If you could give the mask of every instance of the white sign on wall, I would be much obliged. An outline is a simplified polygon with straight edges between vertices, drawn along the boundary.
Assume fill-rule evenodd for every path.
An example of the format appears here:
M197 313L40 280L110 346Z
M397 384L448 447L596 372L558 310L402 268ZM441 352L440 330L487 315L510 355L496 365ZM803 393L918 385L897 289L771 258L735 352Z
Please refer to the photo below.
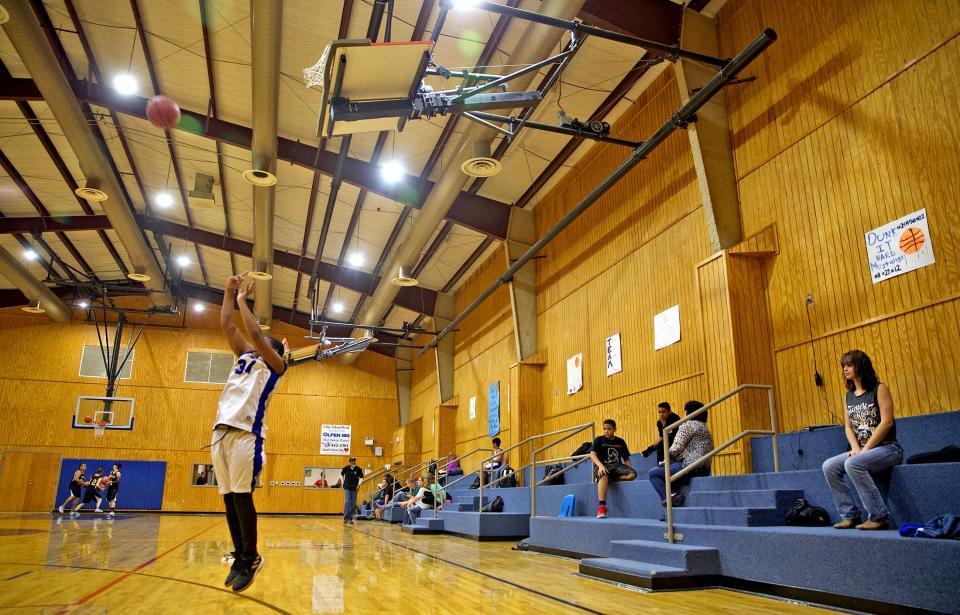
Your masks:
M868 260L873 284L935 263L926 210L922 209L885 225L869 231L865 235Z
M606 373L608 377L622 371L621 346L620 341L620 334L616 333L606 339Z
M567 394L572 395L582 388L583 357L581 352L567 360Z
M655 351L673 344L679 342L681 338L680 324L679 305L676 305L654 316L653 322L654 326L654 331Z
M476 420L476 403L477 399L476 396L472 396L469 401L469 420Z
M320 454L325 455L349 455L351 446L351 437L352 425L331 425L323 424L321 435L321 447Z

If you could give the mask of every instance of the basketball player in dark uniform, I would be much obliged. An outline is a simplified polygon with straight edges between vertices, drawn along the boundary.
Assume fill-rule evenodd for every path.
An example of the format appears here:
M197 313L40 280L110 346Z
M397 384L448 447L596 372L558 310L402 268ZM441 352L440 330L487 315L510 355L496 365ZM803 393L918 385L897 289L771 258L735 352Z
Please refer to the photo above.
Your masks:
M122 465L119 463L115 463L109 476L110 482L107 489L107 494L106 498L110 508L110 512L108 513L108 517L113 518L115 515L115 511L116 501L120 483L121 475L120 469Z
M75 500L79 502L81 498L81 488L85 482L85 476L86 464L82 462L74 473L69 486L70 492L70 496L66 499L64 503L60 505L58 509L61 514L66 513L65 508Z
M94 474L87 483L85 492L82 500L77 505L70 514L71 517L79 517L79 509L91 501L96 500L96 508L95 512L103 512L100 508L100 504L102 500L101 493L99 487L99 482L102 477L104 472L104 468L98 468Z

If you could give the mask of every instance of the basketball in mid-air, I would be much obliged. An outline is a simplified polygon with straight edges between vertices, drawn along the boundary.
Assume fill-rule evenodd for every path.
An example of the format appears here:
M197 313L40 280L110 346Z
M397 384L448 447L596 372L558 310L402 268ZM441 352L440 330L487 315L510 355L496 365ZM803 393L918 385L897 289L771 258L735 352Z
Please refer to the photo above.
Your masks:
M84 423L88 424L92 423L92 417L88 415L83 418Z
M165 129L175 128L179 122L181 114L180 109L176 102L172 99L163 95L159 95L152 98L148 101L146 111L148 120L155 126Z

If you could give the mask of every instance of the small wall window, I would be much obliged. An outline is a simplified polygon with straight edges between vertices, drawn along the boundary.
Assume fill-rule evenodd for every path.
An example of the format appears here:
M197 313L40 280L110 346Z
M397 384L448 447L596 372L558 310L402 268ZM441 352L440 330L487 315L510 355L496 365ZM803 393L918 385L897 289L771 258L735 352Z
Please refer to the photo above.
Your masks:
M191 482L192 487L193 486L217 487L217 482L213 466L210 464L193 464Z
M101 378L107 378L106 369L100 345L84 345L81 360L80 371L79 375L82 377ZM135 351L132 350L127 360L124 364L119 377L121 379L130 379L132 375L132 369L135 356ZM119 360L122 361L127 351L126 347L120 347L120 353Z
M234 364L235 356L231 353L226 353L207 351L188 351L187 354L184 381L200 383L226 383L231 370Z
M303 487L310 489L337 489L341 488L341 472L342 468L320 467L305 467L304 472Z

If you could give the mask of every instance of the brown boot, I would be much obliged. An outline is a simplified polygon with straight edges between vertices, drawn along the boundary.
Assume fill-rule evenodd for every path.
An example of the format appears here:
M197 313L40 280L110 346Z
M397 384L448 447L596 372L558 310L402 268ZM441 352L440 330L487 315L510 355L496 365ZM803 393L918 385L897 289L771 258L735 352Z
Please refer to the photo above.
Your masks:
M861 530L884 530L888 529L889 525L889 519L883 519L879 520L869 520L861 524L856 525L856 529Z
M852 519L843 519L838 523L833 526L836 529L851 529L855 527L860 527L860 518L854 518Z

